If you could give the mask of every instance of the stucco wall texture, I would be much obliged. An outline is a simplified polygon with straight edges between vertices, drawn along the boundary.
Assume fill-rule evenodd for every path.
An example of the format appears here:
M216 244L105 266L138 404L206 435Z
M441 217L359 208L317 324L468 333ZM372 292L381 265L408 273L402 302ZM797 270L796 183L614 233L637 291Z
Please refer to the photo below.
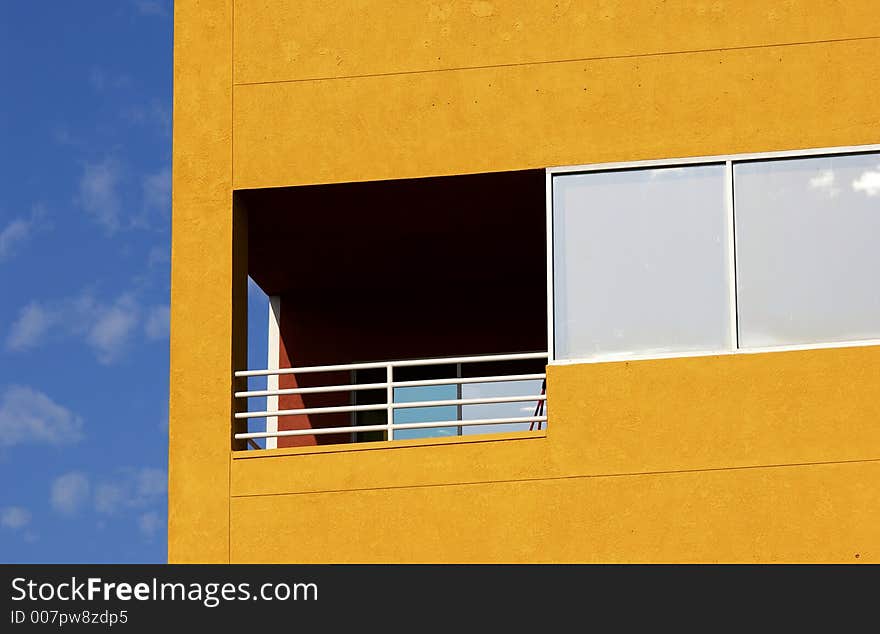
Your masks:
M880 143L880 108L867 92L880 81L880 12L873 1L646 0L468 1L176 0L175 5L175 75L170 432L169 561L431 562L610 561L876 561L880 555L879 347L860 347L557 366L548 368L549 431L488 437L285 449L256 453L231 451L232 371L244 367L242 301L232 302L244 289L242 216L231 202L236 189L541 168L561 165Z

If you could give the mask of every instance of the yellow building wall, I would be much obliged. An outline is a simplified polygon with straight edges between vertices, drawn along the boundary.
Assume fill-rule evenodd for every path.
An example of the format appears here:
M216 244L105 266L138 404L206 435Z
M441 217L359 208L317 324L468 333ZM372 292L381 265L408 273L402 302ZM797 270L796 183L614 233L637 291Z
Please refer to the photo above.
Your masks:
M880 464L876 461L788 467L630 475L626 477L578 477L444 486L431 489L404 487L385 490L341 491L288 496L234 498L232 503L233 561L246 562L501 562L842 562L877 561Z
M532 168L585 163L860 144L878 141L877 110L864 88L880 81L880 12L872 1L658 0L444 2L377 0L341 3L238 0L235 4L234 185L243 188L398 178Z
M232 108L231 33L231 6L227 2L179 0L175 3L174 54L174 121L173 126L171 312L169 426L169 497L168 558L174 562L229 561L229 467L231 419L233 250L231 123Z
M232 189L494 171L586 163L879 143L880 111L868 90L880 80L880 14L869 0L760 2L750 0L613 2L609 0L458 2L402 1L178 0L175 4L175 92L169 557L170 561L870 561L878 559L878 402L880 348L870 347L557 366L548 369L549 432L455 441L414 441L257 453L231 452L232 369L241 365L240 319L233 319L233 285L243 280L233 249Z
M390 449L385 443L303 452L284 450L236 455L231 472L232 561L382 562L635 561L877 561L880 532L880 401L880 346L832 349L553 366L548 369L548 405L551 423L547 432L465 442L405 441Z

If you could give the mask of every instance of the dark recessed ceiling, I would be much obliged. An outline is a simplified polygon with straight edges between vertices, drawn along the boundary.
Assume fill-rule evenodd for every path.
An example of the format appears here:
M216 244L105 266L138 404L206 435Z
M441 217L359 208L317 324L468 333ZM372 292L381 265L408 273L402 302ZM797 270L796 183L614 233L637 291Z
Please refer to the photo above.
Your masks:
M524 171L387 181L237 191L235 196L248 212L249 274L270 296L296 292L353 294L429 287L435 292L451 290L478 292L483 285L514 287L540 295L545 287L545 178L543 170Z

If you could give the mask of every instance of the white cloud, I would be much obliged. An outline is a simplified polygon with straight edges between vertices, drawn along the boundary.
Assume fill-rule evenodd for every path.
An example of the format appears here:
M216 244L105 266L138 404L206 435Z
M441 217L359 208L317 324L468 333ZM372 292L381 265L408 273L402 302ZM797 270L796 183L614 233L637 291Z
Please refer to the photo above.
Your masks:
M810 178L809 183L811 188L816 188L821 189L833 186L835 178L833 170L829 169L823 171L817 176Z
M26 217L20 217L12 220L4 227L0 231L0 261L14 254L18 249L22 245L31 237L35 230L46 227L45 223L39 223L45 216L45 209L43 205L39 204L35 204L32 209L30 215Z
M30 224L27 220L19 218L12 221L0 232L0 259L4 259L12 254L15 248L25 241L29 237L31 230Z
M45 394L29 387L13 385L5 389L0 398L0 447L31 443L45 443L57 445L75 442L82 437L83 422L80 418L64 407L56 403Z
M158 99L152 99L149 104L132 106L124 109L121 113L121 116L127 123L135 125L152 125L156 126L163 136L167 138L171 137L172 127L172 114L169 105Z
M810 188L818 190L826 195L830 198L836 197L840 192L839 188L835 187L835 174L832 169L828 169L821 172L817 175L809 179L809 184Z
M161 516L156 511L151 511L141 515L138 521L139 528L142 534L148 539L153 539L164 527L164 523Z
M114 477L100 479L90 478L81 471L73 471L56 478L51 485L50 502L53 509L60 514L71 516L90 508L96 515L98 528L103 530L112 517L136 517L138 527L143 536L148 539L155 537L165 526L163 510L167 491L167 472L163 469L148 467L139 468L127 467L118 470Z
M165 228L171 209L172 173L170 165L164 165L153 171L143 173L140 177L141 201L139 210L126 207L137 192L129 192L130 197L124 195L132 179L131 169L114 157L108 157L100 161L84 163L79 183L79 187L75 202L110 235L122 230Z
M170 166L165 166L157 171L144 176L142 185L143 189L144 207L149 210L157 210L165 214L170 213L171 205L171 188L172 182Z
M32 302L21 309L18 319L14 322L6 341L7 349L17 351L32 348L42 341L48 332L56 323L60 317L60 313L49 310L37 302Z
M154 468L143 468L137 469L129 468L122 470L122 474L111 482L103 482L95 487L94 504L96 512L107 515L113 515L128 508L142 509L150 506L163 499L167 491L167 474L165 470Z
M152 340L163 340L169 338L170 312L170 308L167 304L163 306L155 306L149 312L145 324L145 333L148 338Z
M86 339L96 352L100 363L109 364L119 359L127 344L131 334L139 322L139 308L131 294L124 294L108 306L100 306L95 309L94 313L97 318L88 330Z
M22 529L30 523L32 516L28 510L22 507L14 506L0 508L0 526L7 529L16 530Z
M79 185L79 204L100 224L111 234L120 228L120 216L122 206L118 189L121 179L121 167L115 159L108 158L101 162L85 164Z
M151 500L156 497L163 496L167 490L167 473L165 470L153 468L143 468L135 473L136 488L138 497L144 500Z
M109 301L97 300L91 291L86 290L76 296L49 303L32 302L22 308L6 339L6 346L8 350L18 351L34 348L58 336L80 337L90 346L101 363L110 364L120 359L142 320L143 310L132 293L125 293ZM153 308L151 315L163 307Z
M50 503L53 509L62 514L72 515L78 512L88 500L90 487L89 480L84 473L74 471L60 476L54 480L51 486Z
M167 17L170 14L166 3L160 0L134 0L133 4L137 12L142 15L147 16Z
M852 183L853 190L857 192L863 192L870 197L880 195L880 167L877 171L867 171L861 174L858 179L855 179Z
M122 485L110 483L104 483L96 486L94 497L95 510L100 513L107 514L113 514L122 506L126 503L126 493Z

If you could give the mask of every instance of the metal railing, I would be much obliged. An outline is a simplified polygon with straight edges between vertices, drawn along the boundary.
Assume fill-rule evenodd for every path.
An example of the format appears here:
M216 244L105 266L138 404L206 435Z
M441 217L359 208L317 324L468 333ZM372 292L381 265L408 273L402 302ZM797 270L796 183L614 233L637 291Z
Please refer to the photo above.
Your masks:
M385 390L385 403L339 405L285 409L270 407L262 411L245 411L234 414L236 419L267 419L267 430L235 433L234 437L254 447L254 439L276 439L280 437L373 432L386 432L386 440L394 440L396 431L453 427L461 428L471 426L514 424L529 424L531 429L541 429L547 419L545 408L546 395L543 387L540 394L461 398L461 385L545 380L545 373L518 373L462 377L461 366L466 364L501 363L545 359L549 356L544 352L409 360L260 370L235 371L236 378L265 377L340 372L374 371L384 369L384 380L350 384L236 391L235 397L241 399L268 397L271 403L277 403L277 397L284 396ZM317 427L277 430L277 418L310 415L370 412L383 410L387 413L383 424ZM491 405L503 403L536 403L535 415L489 418L463 419L462 407L474 405ZM395 389L423 387L429 386L457 386L458 398L452 399L395 402ZM424 422L394 422L395 411L455 405L458 413L455 419ZM395 369L453 365L457 368L457 376L416 380L395 380Z

